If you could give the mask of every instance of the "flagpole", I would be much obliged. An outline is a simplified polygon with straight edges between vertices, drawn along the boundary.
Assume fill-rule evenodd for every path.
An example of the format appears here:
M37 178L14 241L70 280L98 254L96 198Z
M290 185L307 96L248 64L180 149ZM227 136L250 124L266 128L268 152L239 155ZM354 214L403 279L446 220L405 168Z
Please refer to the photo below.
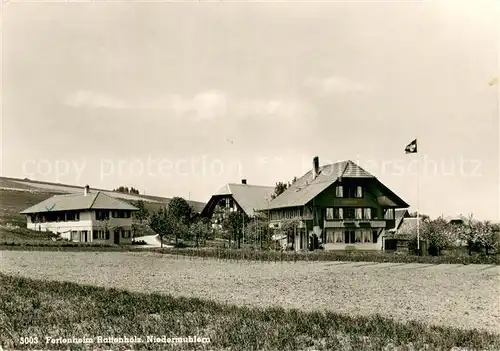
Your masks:
M417 153L416 151L417 157L417 163L418 161L417 170L417 217L417 250L419 256L420 254L420 222L420 217L419 213L420 209L419 210L420 204L419 206L420 180L420 160L418 146L418 136L414 139L417 140Z

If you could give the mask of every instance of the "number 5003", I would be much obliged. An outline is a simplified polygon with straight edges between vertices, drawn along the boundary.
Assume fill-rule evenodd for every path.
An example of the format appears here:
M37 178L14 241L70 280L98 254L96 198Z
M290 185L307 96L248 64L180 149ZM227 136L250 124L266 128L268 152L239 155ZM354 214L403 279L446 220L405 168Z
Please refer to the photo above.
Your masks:
M20 343L23 344L37 344L38 342L38 338L36 337L21 337L20 339Z

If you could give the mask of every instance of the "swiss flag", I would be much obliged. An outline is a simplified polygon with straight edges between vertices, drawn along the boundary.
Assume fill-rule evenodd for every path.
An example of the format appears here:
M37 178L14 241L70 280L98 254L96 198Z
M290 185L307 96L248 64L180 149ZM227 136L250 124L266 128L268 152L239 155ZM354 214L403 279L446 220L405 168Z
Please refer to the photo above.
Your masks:
M409 144L405 147L405 153L417 153L417 139L415 139Z

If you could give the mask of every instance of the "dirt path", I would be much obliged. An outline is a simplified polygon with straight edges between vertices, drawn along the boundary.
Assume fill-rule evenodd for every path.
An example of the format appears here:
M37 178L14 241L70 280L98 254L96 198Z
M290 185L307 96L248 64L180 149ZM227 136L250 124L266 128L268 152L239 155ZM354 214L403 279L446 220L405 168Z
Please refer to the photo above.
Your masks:
M0 251L0 272L39 279L60 280L100 286L127 289L132 291L168 293L177 296L193 296L241 305L269 306L277 305L308 310L330 310L343 313L367 315L377 313L402 321L415 320L427 323L452 326L468 329L486 329L500 334L500 266L474 265L442 265L352 262L279 263L235 262L171 257L167 255L142 252L72 252Z

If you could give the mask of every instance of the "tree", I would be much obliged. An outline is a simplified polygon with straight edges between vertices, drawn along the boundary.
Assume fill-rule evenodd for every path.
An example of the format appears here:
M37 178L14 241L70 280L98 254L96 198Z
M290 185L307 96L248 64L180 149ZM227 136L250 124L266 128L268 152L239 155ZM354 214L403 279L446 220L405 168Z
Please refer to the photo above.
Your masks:
M430 255L436 256L440 255L442 250L456 243L458 236L454 227L441 217L434 220L429 220L421 222L420 239L427 240L428 244L428 251ZM417 239L415 234L409 244L409 248L414 248L415 250L417 246L416 241Z
M149 224L152 230L160 236L161 244L162 249L163 247L163 236L170 234L174 231L175 221L173 217L166 211L160 208L155 214L154 212L150 219L150 223Z
M245 222L248 223L248 217L244 213L236 212L230 212L226 217L223 223L223 227L227 230L229 239L229 246L231 246L231 238L236 242L237 240L239 249L241 245L241 239L243 235L243 227Z
M174 197L169 202L167 207L170 214L179 221L185 224L189 225L193 214L193 209L184 198L180 197Z
M122 186L117 187L119 188L113 189L113 191L128 194L134 194L139 195L139 191L136 189L132 187L129 189L128 187Z
M471 255L473 251L480 251L484 250L487 255L492 251L498 251L500 248L500 232L498 227L488 221L480 221L474 220L473 216L471 213L468 218L464 219L465 225L461 226L458 228L460 239L466 242L469 255Z
M211 222L216 229L217 231L224 230L223 223L225 219L226 213L225 209L219 206L216 206L213 213L211 218Z
M296 249L295 248L295 243L297 232L297 230L301 222L300 218L296 217L293 218L285 219L284 218L281 222L281 227L280 229L283 234L287 235L287 238L291 238L292 244L292 250Z
M180 197L174 197L168 204L167 209L168 214L173 219L172 227L175 238L176 245L178 244L178 240L180 236L186 236L188 227L191 223L193 209L187 202L184 198Z
M149 212L146 208L144 202L145 201L139 200L133 205L139 209L140 210L135 213L136 218L139 219L139 220L142 225L143 220L147 220L149 216Z
M212 237L212 230L209 222L205 220L200 220L191 224L188 230L187 234L189 239L194 240L196 244L198 248L201 241L205 245L206 240Z
M266 218L258 215L246 223L245 236L251 243L252 241L255 243L254 248L258 244L262 250L264 245L268 246L271 240L271 234L269 228L269 224Z
M295 176L291 182L284 183L286 182L278 182L276 183L274 192L271 196L271 199L274 199L280 195L288 189L292 184L296 182L297 178Z

